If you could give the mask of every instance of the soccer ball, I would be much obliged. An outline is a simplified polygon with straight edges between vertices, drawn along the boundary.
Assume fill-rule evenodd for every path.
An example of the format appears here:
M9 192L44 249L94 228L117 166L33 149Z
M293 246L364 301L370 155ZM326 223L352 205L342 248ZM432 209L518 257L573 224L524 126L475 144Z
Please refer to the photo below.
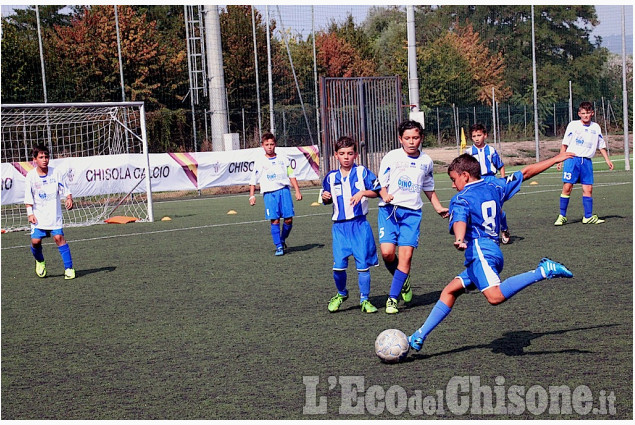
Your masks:
M378 336L375 342L375 353L383 362L390 363L396 363L402 360L407 356L410 347L407 336L401 331L397 329L388 329L381 332Z

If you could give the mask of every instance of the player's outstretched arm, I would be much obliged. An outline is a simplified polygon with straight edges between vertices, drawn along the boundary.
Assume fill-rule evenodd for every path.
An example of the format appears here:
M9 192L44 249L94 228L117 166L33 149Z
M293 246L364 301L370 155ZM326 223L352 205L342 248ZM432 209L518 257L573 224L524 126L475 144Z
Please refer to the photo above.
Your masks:
M523 175L523 180L527 180L536 175L546 170L552 166L565 160L571 158L576 155L571 152L561 152L561 153L549 159L541 161L537 163L526 166L521 171Z

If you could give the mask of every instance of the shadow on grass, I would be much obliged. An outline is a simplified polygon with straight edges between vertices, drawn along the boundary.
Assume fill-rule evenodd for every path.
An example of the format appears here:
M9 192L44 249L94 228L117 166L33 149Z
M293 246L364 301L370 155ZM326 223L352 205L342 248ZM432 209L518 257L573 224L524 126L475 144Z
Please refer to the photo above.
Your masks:
M317 248L322 248L326 245L322 244L318 244L312 243L313 244L308 244L297 246L289 246L285 251L285 253L289 253L296 252L306 251Z
M442 291L435 291L425 294L418 295L414 294L411 302L405 304L401 298L398 300L398 309L401 311L411 309L417 306L431 305L436 304ZM374 306L378 308L379 312L383 313L388 294L384 295L370 296L369 300ZM341 308L337 311L359 310L360 308L359 303L357 302L352 305L348 305L344 308ZM353 292L352 297L358 296ZM351 297L351 293L349 291L349 297Z
M619 215L610 215L600 216L598 213L599 218L603 220L619 219L623 219L626 217ZM574 224L578 224L578 223L582 224L582 217L575 219L569 219L567 223L567 225Z
M504 333L502 337L494 340L488 344L473 345L428 355L424 354L415 354L405 359L404 362L430 358L440 356L462 352L475 349L489 349L496 354L500 353L511 356L558 354L564 353L581 354L593 353L593 351L576 349L567 349L551 351L545 351L525 352L525 348L530 346L532 340L545 336L563 334L568 332L579 331L616 326L618 324L608 324L588 327L567 329L545 332L517 331Z
M90 274L104 272L112 272L116 270L116 266L110 266L108 267L104 267L92 269L88 269L76 270L76 278L85 276Z

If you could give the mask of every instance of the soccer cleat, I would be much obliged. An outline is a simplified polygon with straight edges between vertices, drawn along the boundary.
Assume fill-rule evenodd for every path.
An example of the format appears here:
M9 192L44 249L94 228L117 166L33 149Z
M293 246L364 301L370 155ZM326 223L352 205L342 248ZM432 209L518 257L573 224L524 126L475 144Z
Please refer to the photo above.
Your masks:
M38 277L42 278L46 277L47 273L46 268L45 261L40 262L36 260L35 272Z
M556 226L561 226L567 223L567 221L568 221L566 217L560 214L556 220L554 224Z
M403 300L407 303L411 301L413 296L413 293L410 284L410 276L409 274L401 290L401 296Z
M588 218L583 217L582 222L584 224L600 224L605 222L605 220L601 219L596 215L595 214Z
M342 295L338 293L338 294L331 298L328 305L328 309L330 312L334 312L338 310L343 301L345 301L348 297L348 295Z
M510 234L509 230L504 230L501 232L501 236L500 239L502 244L508 244L510 241Z
M422 348L424 340L420 337L416 337L416 333L408 337L408 340L410 347L419 352Z
M74 268L67 268L66 270L65 268L64 278L67 280L74 279L75 277L75 272Z
M278 246L275 252L275 256L280 256L284 255L284 251L283 246Z
M390 314L394 314L398 313L397 304L397 299L389 297L387 300L386 305L386 313Z
M544 276L548 279L556 278L560 277L567 278L572 278L574 274L563 265L548 258L542 258L538 266L538 267L542 269Z
M361 310L362 312L367 313L372 313L377 312L377 308L373 305L371 304L369 300L365 300L360 304Z

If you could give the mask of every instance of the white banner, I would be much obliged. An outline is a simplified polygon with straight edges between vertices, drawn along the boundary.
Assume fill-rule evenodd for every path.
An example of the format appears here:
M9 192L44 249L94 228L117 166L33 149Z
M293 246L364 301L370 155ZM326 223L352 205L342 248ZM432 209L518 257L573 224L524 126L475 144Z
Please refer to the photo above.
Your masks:
M218 152L149 154L151 185L152 192L190 190L195 190L221 186L244 185L249 183L255 160L259 155L263 155L262 147L232 151ZM53 159L49 163L50 167L60 168L66 175L72 194L75 198L111 193L145 192L145 158L141 153L116 155ZM2 205L23 203L26 172L34 168L33 162L1 163L2 196L1 201ZM292 167L298 180L319 180L319 151L317 145L303 147L277 147L277 151L285 154L290 158Z

